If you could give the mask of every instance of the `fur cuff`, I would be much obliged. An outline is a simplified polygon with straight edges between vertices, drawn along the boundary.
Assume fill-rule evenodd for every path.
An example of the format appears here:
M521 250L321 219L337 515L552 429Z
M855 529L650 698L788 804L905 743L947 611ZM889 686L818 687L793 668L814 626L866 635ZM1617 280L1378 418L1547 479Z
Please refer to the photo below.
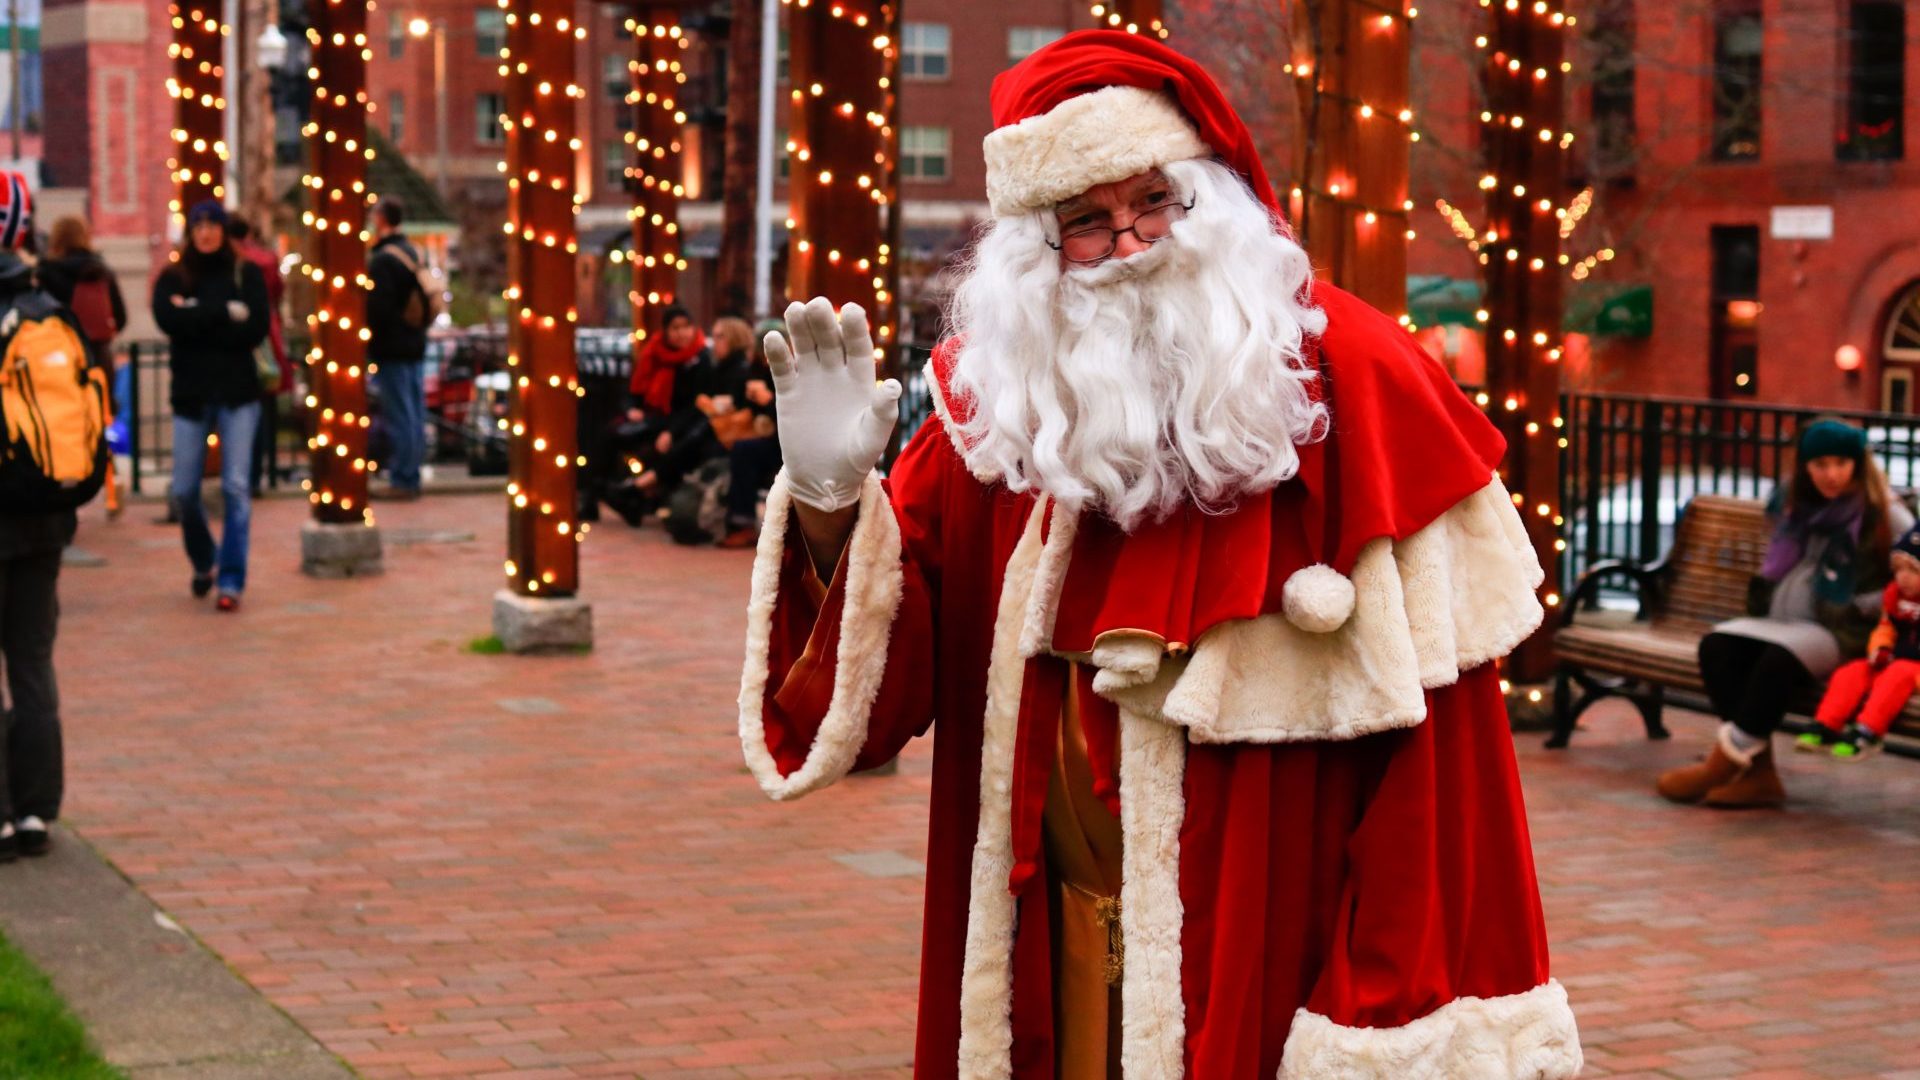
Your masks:
M1551 980L1527 992L1495 998L1460 997L1426 1016L1394 1029L1345 1027L1304 1009L1297 1012L1284 1051L1278 1080L1561 1080L1579 1075L1583 1062L1575 1020L1562 985Z
M982 141L987 170L987 192L992 212L1000 218L1047 208L1097 185L1121 180L1174 161L1211 156L1213 152L1171 98L1157 91L1129 86L1110 86L1065 100L1050 111L995 130Z
M1166 658L1153 669L1135 657L1122 677L1096 677L1095 689L1124 708L1187 727L1195 743L1267 743L1350 738L1420 723L1426 716L1425 690L1453 684L1461 672L1504 655L1530 635L1544 615L1535 594L1544 577L1505 487L1495 480L1398 545L1381 538L1364 547L1351 574L1352 612L1332 626L1345 604L1329 590L1294 586L1317 569L1310 567L1289 578L1284 596L1287 613L1223 624L1202 635L1189 658Z
M877 477L870 473L862 486L858 520L849 542L844 603L833 690L828 710L801 769L783 777L767 745L762 711L769 674L771 632L792 502L784 470L772 485L753 570L745 661L739 700L739 732L746 763L763 790L775 801L795 798L831 784L848 773L866 739L869 715L884 673L890 633L904 587L901 538L894 512Z

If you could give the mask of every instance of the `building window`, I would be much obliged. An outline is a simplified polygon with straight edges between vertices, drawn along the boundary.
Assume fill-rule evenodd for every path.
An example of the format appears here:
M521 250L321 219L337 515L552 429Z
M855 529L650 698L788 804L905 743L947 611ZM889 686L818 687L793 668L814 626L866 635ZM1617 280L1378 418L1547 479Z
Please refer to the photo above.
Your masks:
M945 23L904 23L902 37L901 70L904 79L946 80L950 73L950 30Z
M1043 27L1015 26L1008 29L1008 64L1016 63L1030 55L1043 46L1063 36L1064 30L1058 27Z
M1590 119L1593 137L1590 143L1590 166L1597 180L1617 180L1631 177L1634 145L1636 92L1634 51L1635 39L1632 0L1608 0L1594 8L1589 36L1594 56L1590 94Z
M783 182L789 180L792 158L795 144L786 130L776 130L775 143L777 150L775 155L776 175L778 180Z
M1758 321L1764 308L1759 299L1760 271L1760 230L1757 225L1713 226L1711 230L1710 392L1714 398L1747 397L1757 394Z
M484 93L475 96L475 142L482 146L498 146L504 144L504 134L500 121L504 108L503 94L495 93Z
M607 96L616 104L625 104L633 88L632 74L629 68L630 58L624 54L611 54L603 57L603 80Z
M1904 148L1904 61L1906 44L1904 3L1897 0L1856 0L1850 5L1845 123L1836 147L1836 156L1843 161L1886 161L1902 159Z
M901 177L906 180L944 182L950 178L951 142L950 129L945 127L907 126L901 132L899 167Z
M604 146L603 173L604 185L611 191L626 191L626 172L630 162L629 146L625 141L617 139L606 142Z
M1757 0L1721 0L1714 20L1714 61L1712 81L1712 156L1715 161L1756 160L1760 154L1762 123L1762 72L1763 26Z
M474 34L477 56L496 60L505 43L505 12L497 7L487 7L474 10Z
M388 95L388 134L390 142L396 146L402 145L405 131L405 95L395 90Z
M778 82L784 84L789 80L790 52L789 31L783 27L778 33L778 44L776 56L776 78Z
M390 11L387 17L387 54L389 59L399 59L403 57L407 31L407 21L400 13Z

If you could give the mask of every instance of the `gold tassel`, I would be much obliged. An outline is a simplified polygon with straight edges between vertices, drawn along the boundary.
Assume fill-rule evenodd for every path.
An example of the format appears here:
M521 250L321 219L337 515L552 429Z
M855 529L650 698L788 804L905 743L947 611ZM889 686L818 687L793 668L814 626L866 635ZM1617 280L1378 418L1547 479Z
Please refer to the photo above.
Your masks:
M1097 897L1095 907L1095 918L1097 923L1106 929L1108 938L1107 952L1105 962L1105 980L1108 986L1121 986L1124 972L1125 954L1121 922L1121 900L1117 897Z

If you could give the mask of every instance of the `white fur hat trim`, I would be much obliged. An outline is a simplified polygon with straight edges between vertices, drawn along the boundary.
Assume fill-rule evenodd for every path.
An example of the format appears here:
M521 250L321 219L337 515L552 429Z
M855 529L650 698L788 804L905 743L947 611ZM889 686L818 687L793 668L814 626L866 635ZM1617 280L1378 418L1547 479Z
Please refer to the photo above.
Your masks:
M1355 589L1351 580L1325 564L1314 564L1294 572L1284 583L1282 597L1283 612L1288 621L1303 631L1315 633L1327 633L1339 629L1350 618L1355 606Z
M1213 152L1170 98L1156 91L1129 86L1111 86L1066 100L1050 111L995 130L982 142L987 169L987 194L994 215L1004 217L1049 207L1095 186L1121 180L1174 161L1211 156Z

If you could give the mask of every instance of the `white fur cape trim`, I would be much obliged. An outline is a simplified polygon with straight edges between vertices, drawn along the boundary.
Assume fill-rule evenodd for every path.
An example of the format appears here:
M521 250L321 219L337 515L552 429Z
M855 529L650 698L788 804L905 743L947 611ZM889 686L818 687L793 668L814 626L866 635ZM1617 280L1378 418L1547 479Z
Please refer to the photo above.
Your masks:
M1179 889L1180 832L1185 819L1184 783L1186 736L1182 729L1122 709L1120 717L1120 801L1123 838L1121 920L1125 954L1122 983L1121 1075L1126 1078L1180 1078L1184 1073L1185 1026L1182 969L1183 904Z
M1110 86L1063 101L1048 112L994 130L983 141L988 199L993 213L1000 218L1047 208L1097 185L1118 181L1174 161L1210 156L1214 154L1170 97L1157 91L1128 86Z
M1460 997L1425 1016L1397 1028L1348 1028L1304 1009L1297 1012L1283 1052L1279 1080L1563 1080L1577 1076L1584 1065L1575 1020L1562 985L1551 980L1524 993L1494 998Z
M1196 743L1271 743L1349 738L1419 724L1425 717L1425 690L1453 684L1461 672L1507 654L1537 628L1544 614L1536 595L1544 575L1505 487L1496 479L1399 544L1380 538L1363 547L1351 575L1355 599L1352 614L1330 633L1305 631L1284 615L1225 623L1203 634L1188 657L1159 659L1119 654L1125 635L1107 635L1095 648L1091 661L1101 668L1094 689L1123 707L1186 727Z
M801 768L783 778L766 743L762 706L769 674L771 629L792 502L784 469L772 484L752 574L745 661L739 699L739 732L745 761L764 792L775 800L793 799L833 783L847 774L866 739L870 711L881 683L892 625L903 593L902 542L895 514L877 477L870 473L862 485L857 524L849 541L844 602L834 685L827 713Z
M1048 501L1038 500L1006 567L994 625L989 664L983 733L979 819L971 866L968 923L962 973L958 1075L969 1080L1007 1080L1011 1075L1012 948L1018 899L1009 891L1013 859L1011 828L1011 785L1025 667L1020 645L1039 568L1043 561L1042 528Z

